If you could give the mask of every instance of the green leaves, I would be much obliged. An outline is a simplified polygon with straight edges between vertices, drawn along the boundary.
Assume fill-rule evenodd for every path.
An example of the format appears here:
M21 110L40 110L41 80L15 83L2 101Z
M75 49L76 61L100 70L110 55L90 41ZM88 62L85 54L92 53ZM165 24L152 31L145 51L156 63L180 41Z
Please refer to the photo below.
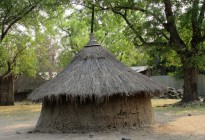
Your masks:
M23 53L21 56L19 56L17 64L15 68L16 71L14 71L18 74L19 73L23 73L30 76L35 76L37 71L36 70L38 69L38 65L37 65L38 63L36 55L34 49L30 48L24 51L24 55Z
M18 64L23 63L23 66L15 64L15 69L16 73L24 72L25 73L34 73L38 71L56 71L68 65L73 56L86 44L89 38L91 17L91 11L89 8L92 1L87 1L84 3L85 7L79 7L64 0L60 0L57 4L55 0L51 0L39 2L21 0L16 3L10 1L2 1L0 4L0 8L3 12L1 16L3 20L3 14L6 10L14 8L20 11L30 4L38 4L35 10L17 22L10 31L1 45L0 65L4 65L4 68L1 67L2 74L7 68L7 62L12 60L15 55L22 48L27 47L18 57ZM124 0L120 1L112 0L107 1L96 1L95 22L94 29L97 40L100 44L108 49L117 56L118 59L130 66L133 65L147 65L147 60L150 65L163 65L167 67L173 67L171 66L181 67L181 62L179 56L169 43L170 35L166 28L166 18L162 10L164 7L163 1L153 1L149 0L143 1L130 1ZM191 49L191 43L192 36L190 15L191 16L190 2L186 1L172 1L175 17L177 29L182 40L187 45L183 52ZM193 62L202 60L203 56L201 53L200 58L194 58ZM184 2L188 6L182 11L180 8ZM114 10L124 15L124 19L120 14L113 13ZM15 15L16 13L12 12L7 12L11 16ZM18 28L21 26L25 28L25 32ZM25 58L26 55L32 56L32 58ZM199 49L204 48L203 42ZM31 69L32 72L27 72L27 69ZM8 46L9 43L9 49L2 46ZM139 47L144 45L144 48Z
M114 53L119 60L125 63L130 66L133 65L139 65L143 64L143 66L146 62L145 55L141 50L135 49L135 47L133 43L126 37L125 26L126 25L124 21L117 16L116 16L110 11L96 11L95 14L95 19L94 32L98 43L105 47L113 53ZM83 47L85 46L88 41L90 29L91 13L92 12L88 9L81 9L81 11L77 11L73 10L74 12L68 17L61 22L60 27L66 34L62 39L63 49L59 55L58 59L59 61L58 62L59 66L63 67L67 66L70 61L75 54Z
M51 59L55 59L56 55L59 45L57 37L60 34L58 29L56 29L56 25L58 18L62 16L61 10L66 10L64 9L69 3L64 0L59 1L57 4L55 0L47 0L49 1L41 0L4 0L0 2L0 39L0 77L6 73L11 73L16 74L23 73L28 75L33 76L40 71L47 71L51 69L51 67L55 67ZM56 8L54 9L58 11L52 11L51 7ZM60 5L65 3L67 5Z

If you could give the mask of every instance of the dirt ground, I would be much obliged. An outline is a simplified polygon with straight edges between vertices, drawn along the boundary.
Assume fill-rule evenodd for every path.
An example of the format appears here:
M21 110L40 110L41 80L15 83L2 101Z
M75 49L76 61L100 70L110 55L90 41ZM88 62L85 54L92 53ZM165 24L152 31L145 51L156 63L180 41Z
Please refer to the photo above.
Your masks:
M61 134L54 134L32 133L27 133L34 128L40 113L40 104L33 104L29 103L21 104L17 104L13 107L0 107L0 140L121 140L124 138L134 140L205 140L205 106L184 107L156 107L162 105L166 103L174 103L179 100L160 100L156 99L152 101L154 107L155 117L156 122L151 128L127 129L120 130L109 132L82 133L68 134L69 133Z

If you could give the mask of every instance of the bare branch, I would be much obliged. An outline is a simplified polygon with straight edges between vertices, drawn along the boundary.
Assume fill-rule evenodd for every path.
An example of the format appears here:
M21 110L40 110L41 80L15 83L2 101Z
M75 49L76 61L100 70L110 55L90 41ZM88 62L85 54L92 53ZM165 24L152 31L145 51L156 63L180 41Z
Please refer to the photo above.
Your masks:
M137 38L139 38L139 40L143 43L139 45L136 41L134 42L133 43L137 46L144 46L142 45L149 46L163 46L168 45L168 42L146 42L140 34L139 36L139 33L135 28L130 22L127 18L126 13L127 12L123 13L122 13L118 11L117 11L114 9L111 10L114 12L114 13L119 15L123 17L123 18L126 22L129 27L133 30ZM163 36L168 40L170 39L165 35L167 34L164 34L161 30L160 32L162 35Z
M70 29L69 28L65 29L61 27L59 27L62 31L66 32L69 36L70 38L71 34L69 31Z
M11 65L16 62L17 59L27 47L25 47L23 48L16 53L16 55L15 55L10 63Z
M163 31L159 30L158 30L163 37L167 39L166 40L170 41L169 40L169 38Z
M192 9L193 7L191 19L193 34L193 38L200 38L201 36L200 32L200 28L198 24L198 18L197 20L198 16L198 12L199 4L199 0L194 0L193 2Z
M202 36L202 41L204 41L205 39L205 35Z
M130 10L140 11L140 12L153 16L162 26L164 24L163 20L157 15L153 13L142 8L136 7L137 6L134 7L121 6L115 7L115 8L119 9L117 8L121 9Z
M29 5L23 9L18 13L17 12L16 16L10 16L10 17L7 15L5 15L4 20L2 24L2 32L0 38L0 42L2 42L4 38L13 25L23 18L27 15L34 9L37 7L38 3L36 3L32 5ZM6 26L8 23L8 25L5 29L5 24Z
M205 9L205 0L204 0L202 5L198 19L198 25L201 31L201 29L202 23L204 19ZM204 41L205 39L205 35L201 35L200 33L201 39L201 41Z
M136 35L144 45L146 43L142 36L140 36L138 32L130 22L127 18L126 13L126 11L124 14L120 12L115 10L116 9L112 9L113 12L119 15L121 15L129 27L133 30Z
M1 76L3 77L7 76L13 69L12 64L14 64L15 63L17 59L27 47L25 47L23 48L17 52L15 56L13 57L12 61L7 61L7 71Z
M166 20L167 18L166 28L165 28L170 34L170 43L174 45L173 46L178 53L184 53L180 51L182 50L181 47L186 48L186 46L182 39L180 37L176 27L174 14L173 14L171 1L169 0L164 0L165 10Z
M198 23L200 24L200 27L202 23L204 18L205 10L205 0L204 0L202 5L198 19Z
M104 35L104 36L101 42L99 43L102 44L104 42L106 37L107 37L108 33L107 31Z
M11 65L9 61L7 61L7 68L8 66L7 71L0 77L4 77L8 75L11 71L12 70Z

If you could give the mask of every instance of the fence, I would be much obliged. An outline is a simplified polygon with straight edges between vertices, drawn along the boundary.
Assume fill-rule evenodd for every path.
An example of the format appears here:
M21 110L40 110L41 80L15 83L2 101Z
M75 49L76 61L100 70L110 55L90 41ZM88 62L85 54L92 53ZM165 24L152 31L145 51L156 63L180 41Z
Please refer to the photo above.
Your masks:
M177 79L173 77L165 75L162 75L158 76L154 76L150 77L151 79L160 83L164 85L169 87L173 87L177 89L182 89L183 87L183 80L181 79ZM205 98L205 75L199 74L198 79L198 92L200 96L204 96Z

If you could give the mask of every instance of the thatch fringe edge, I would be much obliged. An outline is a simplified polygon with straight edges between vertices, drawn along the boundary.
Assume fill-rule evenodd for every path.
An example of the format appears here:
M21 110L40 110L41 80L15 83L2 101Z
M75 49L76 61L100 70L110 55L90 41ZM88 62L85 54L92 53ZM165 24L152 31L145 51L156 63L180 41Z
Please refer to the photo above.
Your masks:
M34 102L40 102L45 100L50 102L54 102L61 103L63 102L63 100L68 102L69 101L76 104L78 103L82 104L88 102L93 102L99 104L103 102L108 102L110 97L115 96L123 96L127 97L130 96L134 96L143 95L148 97L149 96L160 96L164 94L165 91L166 93L166 89L165 89L161 91L160 90L156 90L152 92L147 92L141 91L136 93L132 93L128 94L122 93L121 94L117 93L110 95L98 96L94 95L80 96L72 96L71 94L67 94L53 95L43 97L39 99L35 99L31 98L28 97L28 100L32 100Z

